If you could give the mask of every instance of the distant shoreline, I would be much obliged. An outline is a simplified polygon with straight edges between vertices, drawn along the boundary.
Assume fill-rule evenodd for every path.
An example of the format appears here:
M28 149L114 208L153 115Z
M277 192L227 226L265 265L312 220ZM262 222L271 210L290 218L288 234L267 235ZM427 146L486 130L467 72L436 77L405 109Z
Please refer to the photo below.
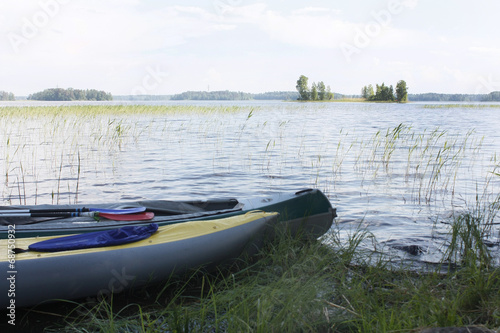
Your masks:
M321 101L302 101L298 100L299 95L298 92L290 91L269 92L256 94L248 93L224 91L216 91L212 92L189 92L192 94L198 94L199 98L179 98L182 96L186 96L187 92L181 94L171 95L114 95L112 101L153 101L180 100L189 101L187 100L198 101L215 101L274 100L305 102L372 102L364 100L360 95L346 95L338 93L334 93L334 99ZM436 93L408 94L408 102L500 102L500 92L492 92L488 94L444 94ZM28 100L26 96L16 96L15 101L19 101ZM245 98L228 98L231 96L245 96ZM216 98L216 94L221 94L222 92L224 97ZM175 98L171 97L178 96Z
M135 101L182 100L204 101L217 100L221 101L226 100L276 100L304 102L351 102L382 103L379 101L368 101L362 98L361 95L346 95L338 93L334 93L334 99L330 100L310 101L304 101L298 100L299 96L298 92L294 91L286 91L268 92L256 94L239 92L223 91L206 92L196 91L173 95L142 95L138 96L124 95L113 96L113 100ZM500 102L500 92L492 92L488 94L452 94L430 93L408 94L408 102ZM197 96L206 98L188 98L188 96ZM222 94L223 98L216 98L217 94ZM229 98L229 96L237 96L240 98ZM242 99L240 96L246 96Z

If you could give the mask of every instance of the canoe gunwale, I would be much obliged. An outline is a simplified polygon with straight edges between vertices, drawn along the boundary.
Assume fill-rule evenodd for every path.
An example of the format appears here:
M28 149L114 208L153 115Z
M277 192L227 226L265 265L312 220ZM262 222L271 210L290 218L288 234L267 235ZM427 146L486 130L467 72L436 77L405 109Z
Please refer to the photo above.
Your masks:
M163 216L159 215L150 220L144 221L122 221L100 220L99 222L90 220L88 217L56 218L34 223L16 225L17 230L33 232L50 230L66 232L75 232L75 227L80 230L93 229L96 227L116 228L124 226L154 223L168 224L168 222L176 223L178 221L185 222L183 221L194 219L199 219L232 213L242 212L241 208L232 209L213 211L195 213L191 213L180 215ZM8 225L0 225L0 233L8 231ZM68 225L68 227L63 226Z
M159 215L148 221L129 221L131 222L105 220L97 221L81 218L61 219L35 224L26 224L16 225L16 238L39 236L62 235L72 233L90 232L130 225L143 225L149 223L158 223L160 226L204 219L215 219L242 214L254 210L261 210L269 212L275 211L280 213L280 220L284 221L308 216L312 217L332 210L335 218L335 211L328 198L318 189L305 189L296 192L278 193L262 197L253 197L241 200L231 199L219 199L203 201L190 201L176 202L182 205L184 203L194 204L201 208L206 207L215 208L232 207L228 209L224 209L189 213L180 215L173 215L167 216ZM141 201L124 203L101 204L100 207L113 208L139 206ZM9 225L0 225L0 239L7 238ZM162 200L153 200L149 203L173 202ZM331 220L324 220L324 225L331 225Z

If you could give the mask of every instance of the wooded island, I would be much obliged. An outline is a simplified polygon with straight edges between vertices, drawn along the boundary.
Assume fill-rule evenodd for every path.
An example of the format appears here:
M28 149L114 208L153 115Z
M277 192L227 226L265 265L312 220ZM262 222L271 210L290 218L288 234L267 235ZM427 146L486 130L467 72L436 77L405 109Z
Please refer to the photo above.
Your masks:
M401 80L397 83L395 93L392 85L387 87L383 82L381 85L376 84L376 90L375 92L371 84L362 88L361 98L367 101L398 102L408 102L408 96L407 87L405 81ZM299 94L298 100L303 101L316 101L333 100L334 96L329 86L325 89L325 85L322 81L317 84L313 82L311 90L308 86L308 77L301 75L297 81L296 88Z

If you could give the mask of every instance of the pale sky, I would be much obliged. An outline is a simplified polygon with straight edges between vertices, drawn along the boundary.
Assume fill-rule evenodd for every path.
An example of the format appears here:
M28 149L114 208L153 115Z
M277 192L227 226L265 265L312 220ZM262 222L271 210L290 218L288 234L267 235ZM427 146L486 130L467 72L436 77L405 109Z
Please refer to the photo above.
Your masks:
M174 94L189 90L226 90L256 93L270 91L293 91L300 75L307 75L310 83L322 81L336 93L358 94L364 85L382 83L395 86L398 80L405 80L411 93L437 92L444 93L487 93L500 89L500 0L367 0L261 1L239 0L197 0L175 1L143 0L1 0L0 5L0 89L21 97L48 88L98 89L117 95L140 94Z

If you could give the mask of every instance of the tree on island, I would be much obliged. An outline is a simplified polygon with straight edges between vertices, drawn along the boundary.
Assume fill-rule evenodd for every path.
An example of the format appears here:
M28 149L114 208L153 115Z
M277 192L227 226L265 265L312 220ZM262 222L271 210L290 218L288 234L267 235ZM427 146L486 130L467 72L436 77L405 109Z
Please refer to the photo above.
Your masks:
M326 87L322 80L317 85L318 92L318 96L319 100L325 100L326 96Z
M389 101L391 102L395 100L394 93L394 91L392 85L388 87L383 83L379 86L377 83L376 85L376 92L374 98L375 101Z
M14 101L15 99L15 97L13 93L4 91L0 91L0 100L7 101Z
M302 74L297 82L296 88L299 93L299 97L298 100L303 100L305 101L310 99L308 84L308 78L305 76L303 75Z
M311 100L318 100L318 91L316 83L313 82L310 97Z
M253 99L258 100L294 100L298 99L298 92L296 91L277 91L273 92L267 92L263 93L253 94Z
M240 92L234 92L226 90L227 91L213 91L209 92L203 91L189 91L174 95L171 98L171 100L249 100L253 99L252 94Z
M334 99L334 95L332 91L331 93L331 89L330 86L327 86L326 94L325 98L326 96L326 100L332 100Z
M401 102L408 102L408 95L407 91L406 82L401 80L397 83L396 90L396 96L394 93L393 85L387 86L383 83L380 85L376 84L376 88L374 93L372 85L364 86L361 91L361 94L363 98L369 101L373 101L394 102L394 101Z
M406 82L403 80L401 80L397 83L396 88L396 101L401 103L403 102L407 102L408 100L408 95Z
M500 91L495 91L488 94L489 95L484 95L481 100L482 101L500 101Z
M432 93L408 94L408 99L415 101L434 101L445 102L479 102L500 101L500 91L495 91L488 94L454 94Z
M93 89L82 90L70 88L66 89L58 88L53 88L51 89L47 89L43 91L32 94L28 96L28 100L58 101L71 101L76 100L99 101L104 101L113 99L111 94L106 92Z
M326 87L323 81L321 81L317 84L313 82L311 91L308 86L308 77L301 75L297 81L296 89L299 93L299 97L298 100L305 101L310 101L308 100L314 101L321 100L319 101L327 100L331 100L335 97L331 91L330 86Z
M362 89L361 93L362 97L363 98L367 100L371 99L373 95L374 96L375 95L373 87L370 83L368 86L364 86Z

